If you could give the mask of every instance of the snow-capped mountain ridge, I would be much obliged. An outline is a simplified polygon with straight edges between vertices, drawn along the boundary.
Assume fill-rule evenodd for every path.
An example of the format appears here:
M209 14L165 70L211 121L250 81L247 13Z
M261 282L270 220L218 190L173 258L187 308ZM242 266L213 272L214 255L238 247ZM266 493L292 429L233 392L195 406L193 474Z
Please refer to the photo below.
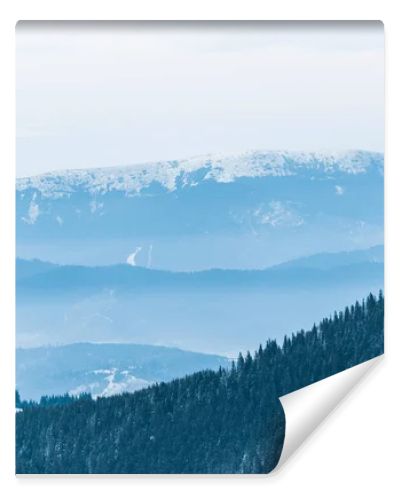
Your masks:
M375 168L383 173L383 154L357 150L348 151L297 152L281 151L252 151L237 155L207 155L181 160L145 163L130 166L58 171L31 177L17 179L17 190L21 192L30 189L39 191L42 197L56 199L62 197L67 197L78 190L84 190L94 194L103 194L113 191L123 192L127 195L136 195L154 183L158 184L170 192L180 187L193 186L202 181L212 180L219 183L230 183L241 177L278 177L304 174L311 175L336 173L351 174L361 174Z
M200 270L216 267L245 269L266 267L298 256L328 251L351 250L381 244L383 236L383 155L366 151L314 152L257 151L234 155L209 155L180 161L156 162L132 166L54 172L17 181L16 206L18 256L26 258L38 258L66 264L104 265L127 261L133 265L163 268L177 271Z

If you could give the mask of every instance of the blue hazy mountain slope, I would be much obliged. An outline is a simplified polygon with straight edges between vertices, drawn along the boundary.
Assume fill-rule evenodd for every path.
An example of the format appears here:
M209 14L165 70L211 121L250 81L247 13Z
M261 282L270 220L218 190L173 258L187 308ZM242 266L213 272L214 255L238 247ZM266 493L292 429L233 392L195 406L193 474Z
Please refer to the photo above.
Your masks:
M17 254L24 258L38 258L66 264L102 265L123 262L135 251L133 263L141 266L186 271L216 268L248 269L266 267L305 255L316 253L359 249L383 243L383 154L360 151L349 151L341 153L295 153L262 151L233 156L207 156L187 160L155 163L117 168L82 170L71 170L17 180Z
M107 344L78 343L62 346L51 346L28 349L16 349L16 377L17 387L24 399L38 399L43 395L89 392L94 396L107 396L123 392L132 392L155 382L168 381L204 369L216 369L220 366L226 367L230 362L227 358L159 346L124 344Z
M234 270L212 269L207 272L181 273L159 270L152 270L134 266L120 265L102 267L68 266L62 266L36 259L30 260L16 258L16 280L21 289L25 286L44 287L56 284L57 279L64 285L73 283L77 276L81 273L92 282L96 280L100 283L111 279L121 285L133 285L139 281L144 285L164 282L170 284L180 280L184 283L192 282L197 285L202 282L213 281L217 283L228 276L238 279L242 276L242 282L246 283L246 278L254 280L256 276L266 276L271 270L275 273L287 269L312 269L327 270L338 267L343 267L355 264L364 264L368 263L383 264L384 260L384 248L382 244L365 249L352 251L332 253L327 252L308 256L288 261L268 269L245 272ZM83 277L76 284L83 286L88 284ZM291 276L289 271L286 276ZM56 270L56 273L48 273Z
M121 264L112 266L98 267L72 266L59 266L52 270L22 279L17 282L18 287L17 292L18 296L33 292L37 294L57 293L61 295L71 293L77 296L90 292L105 290L119 290L124 292L150 290L171 293L177 290L187 290L199 291L210 288L214 289L251 288L267 288L275 290L281 288L304 289L308 287L323 286L337 286L349 283L370 283L379 282L383 272L383 264L379 262L356 262L345 266L337 266L326 269L317 268L309 266L278 266L263 270L222 270L218 269L188 273L155 270Z
M58 267L57 265L49 262L45 262L38 259L30 260L16 258L16 280L17 282L24 279L33 277L34 276L54 269Z
M362 263L379 263L383 264L384 260L384 245L378 245L366 249L351 251L346 251L334 253L322 253L303 257L282 263L274 267L274 269L287 269L292 268L315 269L327 270L336 267L342 267Z
M307 258L308 266L298 264L252 271L216 270L187 273L160 271L124 265L100 267L62 266L17 281L17 345L23 346L90 341L144 343L179 347L183 349L209 353L230 354L257 348L259 343L267 338L281 339L284 334L297 328L301 324L307 328L317 315L323 316L383 287L383 263L379 259L379 249L371 249L353 254L330 254L316 256L314 267L310 267L313 257ZM296 316L285 314L286 310L296 310Z

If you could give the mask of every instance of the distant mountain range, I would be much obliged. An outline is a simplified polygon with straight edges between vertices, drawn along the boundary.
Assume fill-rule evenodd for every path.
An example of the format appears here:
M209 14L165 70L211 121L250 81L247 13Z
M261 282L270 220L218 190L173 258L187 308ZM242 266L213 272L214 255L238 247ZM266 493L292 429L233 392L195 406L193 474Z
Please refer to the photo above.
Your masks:
M375 263L383 264L384 260L384 245L377 245L366 249L351 251L346 251L334 253L321 253L296 259L286 262L274 267L275 271L277 269L281 270L294 268L311 269L327 270L339 267L351 266L355 264Z
M17 254L23 258L38 258L64 264L95 265L108 265L127 261L132 265L151 268L190 271L218 268L246 269L263 268L305 255L317 253L360 249L379 244L383 242L383 154L362 151L328 152L321 153L257 151L234 156L205 156L186 160L152 163L123 167L57 172L17 180Z
M45 198L59 199L61 196L69 198L72 193L82 188L94 194L103 194L114 191L118 191L128 195L140 194L156 183L170 192L180 188L197 186L200 181L213 180L219 183L229 183L243 177L253 178L270 176L275 177L301 175L307 170L311 170L313 175L322 176L339 173L354 174L365 173L378 167L383 174L382 154L355 150L336 152L332 151L316 152L262 151L248 152L237 155L207 155L181 160L147 163L129 166L92 169L73 169L17 179L17 190L22 191L30 188L38 189Z
M17 180L16 206L17 254L17 346L26 347L83 342L98 342L160 345L205 353L227 355L256 348L267 338L281 339L283 335L303 325L308 328L316 317L321 317L383 287L383 154L364 151L316 152L255 151L233 156L205 156L192 159L121 167L56 172Z
M181 289L202 290L212 287L213 289L228 288L257 287L277 289L282 288L300 288L322 286L335 286L348 283L377 283L382 279L383 267L383 247L376 247L372 249L354 252L344 252L336 254L321 254L297 260L263 270L230 270L216 269L191 273L156 270L139 267L133 267L125 264L97 267L73 266L60 266L38 261L27 261L17 258L17 294L22 295L26 293L78 294L106 290L119 290L125 292L141 290L166 290L170 292Z
M59 268L61 266L49 262L45 262L38 259L27 260L18 258L16 260L16 283L20 282L23 280L28 279L28 280L34 276Z
M310 329L317 318L332 317L333 313L384 287L383 211L383 154L360 151L305 153L259 151L233 156L207 156L192 159L104 169L70 170L17 180L16 206L17 222L16 298L17 386L23 399L37 399L44 395L89 392L96 397L128 392L204 370L227 366L240 352L255 351L270 338L280 344L284 336L300 329ZM224 372L207 373L225 388ZM185 379L170 386L189 387L191 379ZM335 356L328 355L326 361L337 369ZM348 355L349 351L340 338L340 348ZM164 419L169 419L164 407L159 407ZM158 394L159 388L149 389L148 394ZM145 427L149 417L143 412Z
M89 341L141 343L163 345L201 352L227 354L256 348L259 343L267 338L278 338L302 324L307 328L315 317L329 314L347 303L383 287L383 247L379 246L361 251L319 254L262 270L213 270L187 273L166 271L121 265L97 267L77 266L61 266L43 262L16 260L17 289L17 345L22 346L37 346L47 344ZM296 310L296 324L286 310Z
M109 396L125 392L133 392L155 382L168 381L205 369L216 369L228 366L230 362L227 358L216 356L151 345L78 343L64 346L49 346L30 349L16 349L16 377L17 387L23 398L37 400L43 395L90 392L93 396Z

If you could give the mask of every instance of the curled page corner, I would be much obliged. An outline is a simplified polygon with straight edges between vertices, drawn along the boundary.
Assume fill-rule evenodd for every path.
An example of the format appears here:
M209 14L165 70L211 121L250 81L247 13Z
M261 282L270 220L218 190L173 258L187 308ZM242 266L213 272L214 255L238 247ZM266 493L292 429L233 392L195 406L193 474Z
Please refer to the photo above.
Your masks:
M335 408L340 402L376 364L380 362L384 355L381 355L358 365L298 390L279 398L284 410L286 423L285 436L282 452L278 463L274 471L278 471L296 451L308 437L319 425Z

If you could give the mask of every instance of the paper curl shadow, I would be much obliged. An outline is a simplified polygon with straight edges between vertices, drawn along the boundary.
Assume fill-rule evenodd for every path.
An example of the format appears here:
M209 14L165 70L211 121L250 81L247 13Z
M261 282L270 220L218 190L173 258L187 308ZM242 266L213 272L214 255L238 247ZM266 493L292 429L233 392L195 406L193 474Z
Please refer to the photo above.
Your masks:
M382 360L383 356L381 355L344 371L279 398L285 414L285 435L282 452L277 465L273 472L278 472L281 468L303 443L358 383L374 367Z

